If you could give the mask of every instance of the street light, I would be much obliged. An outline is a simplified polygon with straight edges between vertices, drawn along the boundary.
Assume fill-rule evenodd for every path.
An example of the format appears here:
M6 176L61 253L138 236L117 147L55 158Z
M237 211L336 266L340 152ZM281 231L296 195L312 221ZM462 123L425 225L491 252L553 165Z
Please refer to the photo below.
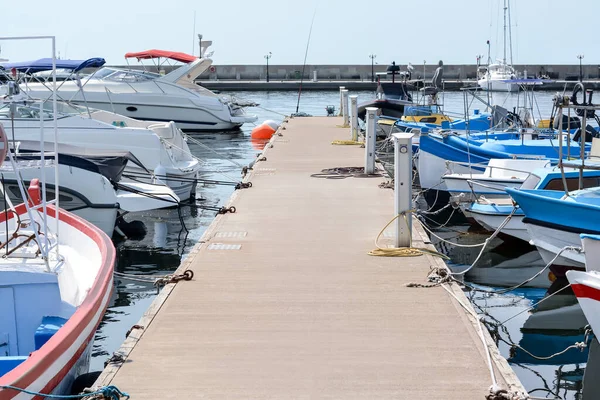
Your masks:
M375 82L374 73L374 60L376 57L376 55L374 54L370 54L369 57L372 61L371 62L371 74L372 82Z
M266 59L266 82L269 82L269 59L271 58L272 54L270 51L268 54L263 57Z
M582 60L584 57L584 55L582 54L578 55L577 54L577 58L579 59L580 68L579 69L579 78L580 82L581 82L583 78L582 67Z

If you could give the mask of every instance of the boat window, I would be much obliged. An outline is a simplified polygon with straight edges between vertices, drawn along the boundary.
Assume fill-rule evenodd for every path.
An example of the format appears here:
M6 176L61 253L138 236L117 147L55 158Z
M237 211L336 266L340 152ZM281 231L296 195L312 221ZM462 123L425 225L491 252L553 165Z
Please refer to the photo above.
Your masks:
M106 78L116 72L116 70L110 68L106 68L106 67L100 69L93 74L93 78L99 79L103 79Z
M521 189L533 189L537 186L541 179L538 175L530 174L521 185Z
M564 186L562 178L556 178L549 181L547 185L541 189L550 190L555 190L560 191L564 190ZM600 177L588 177L583 179L583 188L590 188L600 186ZM579 177L575 177L571 178L566 178L568 191L573 191L579 189Z
M120 82L137 82L144 81L153 80L159 77L161 75L152 73L145 71L123 70L113 70L112 73L104 77L105 80L108 80Z

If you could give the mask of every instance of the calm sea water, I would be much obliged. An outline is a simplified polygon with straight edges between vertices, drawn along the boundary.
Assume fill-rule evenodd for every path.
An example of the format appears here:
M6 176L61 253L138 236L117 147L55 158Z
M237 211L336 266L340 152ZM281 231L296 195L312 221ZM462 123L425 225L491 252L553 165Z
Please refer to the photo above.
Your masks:
M162 210L126 216L128 220L137 219L144 222L148 230L146 237L139 241L126 240L117 244L117 271L132 274L161 275L173 272L200 238L214 217L215 212L184 208L179 212L175 210ZM523 289L502 295L474 292L468 295L481 313L485 313L489 321L506 322L497 329L502 340L519 344L535 355L546 355L554 353L583 338L581 334L567 323L571 316L567 313L556 318L565 318L565 330L546 331L536 328L535 318L540 315L527 310L545 295L545 289ZM511 364L527 389L536 397L551 398L580 399L579 394L588 352L571 351L559 358L547 361L538 361L519 351L512 355L509 345L500 340L499 347L505 357L510 357ZM110 306L100 327L96 333L91 370L102 370L104 362L122 343L128 330L137 322L157 294L156 289L149 284L118 279ZM205 162L202 178L213 180L236 181L240 179L241 166L250 163L260 150L250 139L251 124L247 124L241 131L233 133L207 134L193 135L206 146L189 142L191 152ZM293 92L238 92L229 94L261 104L247 111L258 115L258 123L269 118L281 123L283 116L296 111L298 94ZM496 238L490 245L480 263L491 271L497 264L510 262L518 266L541 266L534 249L523 243L506 243ZM298 110L317 116L325 116L327 105L339 106L339 94L335 92L303 92ZM214 185L198 186L197 196L204 199L201 204L216 206L224 205L234 190L231 186ZM484 106L476 99L466 98L459 91L443 94L442 100L446 111L459 115L463 115L466 104L472 110L476 108L483 110ZM481 243L488 235L466 225L443 228L439 233L450 239L466 243ZM439 249L451 257L455 267L468 266L477 257L478 249L471 251L440 244ZM533 109L536 118L549 116L553 93L536 93ZM494 94L491 100L493 104L499 104L510 110L523 104L523 95ZM498 277L492 273L474 278L480 287L486 289L493 288ZM359 103L373 98L373 92L358 92ZM560 296L565 306L577 303L573 296ZM586 399L591 399L593 395L586 394Z

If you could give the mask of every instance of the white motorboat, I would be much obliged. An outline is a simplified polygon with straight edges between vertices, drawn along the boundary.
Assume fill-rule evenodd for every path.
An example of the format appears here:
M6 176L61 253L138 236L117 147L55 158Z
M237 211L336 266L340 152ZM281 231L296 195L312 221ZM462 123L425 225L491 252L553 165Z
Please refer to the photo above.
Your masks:
M257 115L247 115L242 107L232 99L219 96L194 82L195 78L211 66L212 60L205 58L198 58L184 54L158 50L150 50L142 52L126 54L126 58L146 59L164 57L186 62L180 67L165 75L138 70L103 67L86 78L63 81L58 89L58 95L66 101L84 106L108 111L140 120L163 122L175 122L180 129L199 131L223 131L237 129L245 123L257 121ZM15 68L24 73L42 71L44 65L48 64L47 59L30 62L5 64L4 68ZM105 64L103 59L79 60L58 60L58 67L79 71L82 64L95 66ZM52 96L44 83L28 82L24 88L32 97L46 99ZM90 60L103 60L92 64Z
M145 183L153 183L158 179L169 186L182 201L189 199L195 192L200 163L191 153L182 133L173 122L165 123L154 123L136 120L105 111L98 110L83 114L80 109L59 101L57 116L59 143L76 146L86 149L98 149L130 152L142 163L143 167L132 164L127 165L123 179ZM47 136L49 141L55 140L50 129L53 125L53 112L46 110L52 106L49 102L44 104L44 111L40 113L41 102L23 99L18 103L0 105L0 122L15 141L39 141L39 133L41 124L49 132Z

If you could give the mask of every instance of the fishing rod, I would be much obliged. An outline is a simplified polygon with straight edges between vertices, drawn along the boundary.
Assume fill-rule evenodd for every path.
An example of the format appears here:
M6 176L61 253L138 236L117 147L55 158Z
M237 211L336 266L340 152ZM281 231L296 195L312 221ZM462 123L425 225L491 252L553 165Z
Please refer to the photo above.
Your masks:
M300 99L302 90L302 86L304 75L306 64L307 57L313 26L317 9L316 6L312 17L312 18L306 47L304 60L299 88L296 110L296 112L294 113L298 114L299 108Z

